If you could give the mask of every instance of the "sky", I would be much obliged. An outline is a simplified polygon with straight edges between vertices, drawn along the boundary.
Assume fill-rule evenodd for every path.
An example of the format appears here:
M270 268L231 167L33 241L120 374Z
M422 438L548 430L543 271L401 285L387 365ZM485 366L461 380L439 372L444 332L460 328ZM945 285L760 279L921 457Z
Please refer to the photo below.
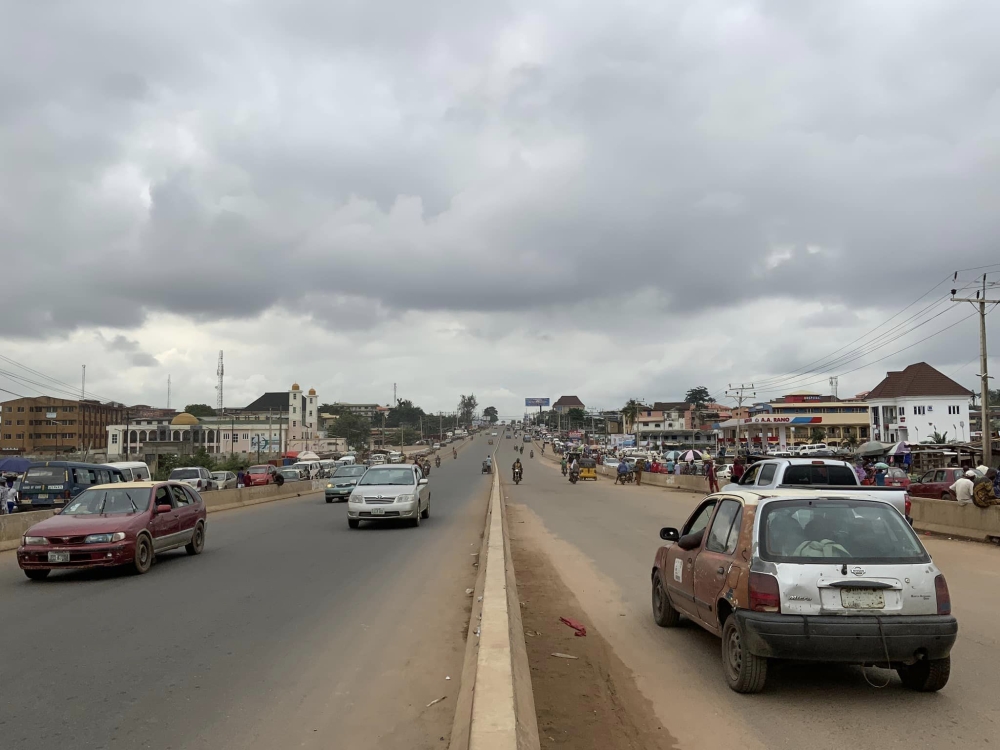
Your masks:
M837 375L840 396L871 389L889 371L922 360L978 390L978 323L972 306L948 301L949 291L1000 280L1000 4L943 0L679 0L672 2L321 0L176 0L167 4L118 0L0 0L0 300L0 396L77 393L85 364L88 396L164 406L171 377L171 406L215 402L219 350L225 357L224 404L242 407L265 391L316 387L322 401L391 402L393 391L430 411L454 411L461 393L512 416L523 412L523 398L577 395L590 407L618 408L628 399L679 400L690 387L704 385L720 400L730 384L754 383L760 400L803 389L829 393L828 377ZM1000 314L988 317L990 350L1000 356Z

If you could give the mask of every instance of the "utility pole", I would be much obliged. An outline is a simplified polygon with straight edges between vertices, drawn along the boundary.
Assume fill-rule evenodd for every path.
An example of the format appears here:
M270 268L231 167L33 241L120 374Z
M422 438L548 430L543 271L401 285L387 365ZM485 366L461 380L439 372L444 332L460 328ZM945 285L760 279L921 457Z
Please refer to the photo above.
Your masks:
M82 366L82 372L81 395L81 400L85 400L85 393L86 371L86 366L84 363Z
M992 432L989 417L989 383L986 326L986 304L1000 304L1000 300L986 300L987 277L984 272L982 279L982 290L976 292L976 299L966 298L956 298L957 289L951 289L953 302L969 302L978 308L980 319L980 364L981 392L980 397L983 464L988 467L992 467ZM957 282L957 271L952 279Z
M223 352L221 349L219 353L217 371L218 383L216 387L217 391L217 411L221 414L224 408L223 387L224 375Z
M167 387L166 409L170 409L171 395L171 376L172 375L168 374Z
M755 393L753 384L741 384L735 387L730 383L725 392L726 397L732 398L736 400L738 409L742 407L744 401L748 399L746 392L750 390L750 397L755 397ZM738 456L739 451L739 442L740 432L739 425L737 422L736 433L736 444L735 449ZM747 451L750 452L750 429L748 426L747 433Z

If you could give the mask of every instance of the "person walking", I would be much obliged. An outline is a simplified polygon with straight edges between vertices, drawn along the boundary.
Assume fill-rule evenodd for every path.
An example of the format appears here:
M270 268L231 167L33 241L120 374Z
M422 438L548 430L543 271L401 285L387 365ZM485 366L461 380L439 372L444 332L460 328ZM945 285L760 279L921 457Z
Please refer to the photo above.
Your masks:
M241 490L244 486L244 472L242 468L240 468L237 473L237 488Z
M877 468L875 472L874 485L877 486L885 486L886 470L882 468Z
M745 468L742 457L737 457L734 462L732 469L732 478L734 483L739 483L745 471Z
M634 471L635 473L635 482L636 486L641 486L642 474L645 468L644 459L640 458L636 460Z
M713 460L708 460L706 464L706 475L708 479L710 493L715 493L719 491L719 486L715 466Z

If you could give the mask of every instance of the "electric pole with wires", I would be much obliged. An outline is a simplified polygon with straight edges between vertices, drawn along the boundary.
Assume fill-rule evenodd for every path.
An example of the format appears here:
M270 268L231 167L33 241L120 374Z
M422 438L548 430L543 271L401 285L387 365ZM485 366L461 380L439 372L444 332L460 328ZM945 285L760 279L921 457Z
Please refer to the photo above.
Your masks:
M730 383L725 392L726 397L731 398L737 401L737 409L741 409L744 401L751 397L755 397L754 384L741 384L735 387ZM740 432L739 423L737 423L736 432L736 441L735 450L738 456L740 446ZM750 449L750 430L748 426L747 433L747 452L749 455ZM751 393L747 397L747 391Z
M980 319L980 372L979 376L981 380L981 425L983 464L988 467L992 467L992 431L989 416L989 383L986 326L987 304L1000 304L1000 300L990 300L986 299L987 285L987 274L982 276L982 290L976 292L975 298L956 298L957 289L951 289L953 302L969 302L978 308ZM952 280L957 281L957 271ZM996 284L988 284L992 287Z

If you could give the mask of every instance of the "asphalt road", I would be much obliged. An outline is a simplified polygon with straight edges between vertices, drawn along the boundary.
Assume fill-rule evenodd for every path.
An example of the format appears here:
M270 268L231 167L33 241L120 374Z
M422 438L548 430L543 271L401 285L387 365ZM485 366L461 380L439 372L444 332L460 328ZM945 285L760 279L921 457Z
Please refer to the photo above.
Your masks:
M721 674L720 641L689 622L674 630L657 628L650 611L650 572L660 526L681 526L700 498L696 495L648 487L616 486L608 479L571 485L536 451L536 460L527 462L523 484L503 487L515 519L512 533L522 535L536 549L544 550L589 617L586 626L596 628L632 672L634 681L681 748L713 748L733 746L774 750L868 748L991 746L996 743L1000 712L995 696L1000 664L1000 596L1000 550L993 546L925 537L924 541L948 580L961 631L953 655L951 682L938 694L918 694L903 689L894 673L876 669L867 671L871 686L860 668L822 665L781 665L769 671L767 691L757 696L740 696L728 690ZM508 468L514 457L505 445L497 463Z
M182 552L165 554L144 577L117 572L65 572L38 584L23 577L12 552L0 554L0 742L4 750L143 748L440 748L450 733L461 673L470 600L464 593L475 581L472 553L479 549L490 482L480 473L479 438L431 472L431 517L416 529L388 523L349 530L345 504L326 504L321 494L210 515L205 553L193 558Z

